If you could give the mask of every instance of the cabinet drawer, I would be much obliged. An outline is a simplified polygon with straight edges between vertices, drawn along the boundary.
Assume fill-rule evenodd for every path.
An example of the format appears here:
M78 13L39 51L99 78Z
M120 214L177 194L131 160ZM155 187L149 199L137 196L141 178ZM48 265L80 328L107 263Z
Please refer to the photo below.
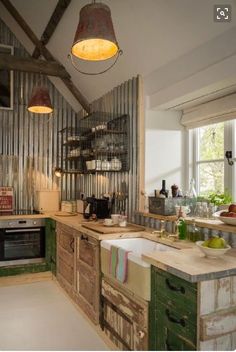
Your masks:
M173 343L174 337L171 337L170 332L174 332L176 335L176 341L180 340L184 340L188 345L192 345L192 349L196 344L196 337L197 333L196 328L196 321L195 324L191 322L186 314L181 314L175 309L171 308L167 305L161 304L163 303L157 300L156 307L156 320L157 318L156 326L157 332L156 330L157 338L157 348L159 345L160 341L162 341L161 346L164 343L171 346ZM160 330L164 328L165 330L164 334L160 333ZM166 340L163 342L163 338Z
M180 310L191 311L192 315L195 316L197 312L197 288L196 284L192 284L186 281L168 273L152 267L152 295L154 299L157 298L165 304L173 305L174 307L178 308L179 306Z
M83 235L81 235L79 242L79 259L84 262L92 268L97 269L99 252L99 243L91 238Z
M164 342L166 350L169 351L192 351L196 350L196 346L194 345L193 345L180 336L176 334L172 331L168 330L166 333L166 338Z

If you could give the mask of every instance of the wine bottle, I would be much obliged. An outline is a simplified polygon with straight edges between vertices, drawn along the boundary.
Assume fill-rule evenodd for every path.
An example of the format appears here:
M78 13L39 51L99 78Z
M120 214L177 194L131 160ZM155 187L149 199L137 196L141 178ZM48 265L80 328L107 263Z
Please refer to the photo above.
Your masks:
M162 180L162 187L159 193L165 195L166 199L168 196L168 190L166 190L166 181L164 180Z

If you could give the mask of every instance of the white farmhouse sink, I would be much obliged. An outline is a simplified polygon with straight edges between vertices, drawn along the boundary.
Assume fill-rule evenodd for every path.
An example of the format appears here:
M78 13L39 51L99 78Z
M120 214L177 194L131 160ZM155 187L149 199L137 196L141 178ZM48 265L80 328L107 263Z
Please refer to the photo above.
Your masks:
M111 277L109 270L109 266L110 250L112 246L120 247L128 251L128 272L127 281L124 283L122 285L137 295L146 300L150 300L150 264L149 264L142 260L141 255L148 252L165 251L176 251L177 249L166 245L160 244L156 242L146 239L142 238L126 238L128 239L105 240L101 241L101 265L102 273L106 276ZM119 281L113 278L114 280Z
M148 252L159 251L171 251L176 250L175 248L152 241L147 239L141 238L129 238L125 239L105 240L104 239L101 243L102 248L106 248L104 249L110 250L110 249L112 245L118 247L120 247L130 252L128 255L128 259L144 267L150 267L150 264L147 263L141 259L141 255Z

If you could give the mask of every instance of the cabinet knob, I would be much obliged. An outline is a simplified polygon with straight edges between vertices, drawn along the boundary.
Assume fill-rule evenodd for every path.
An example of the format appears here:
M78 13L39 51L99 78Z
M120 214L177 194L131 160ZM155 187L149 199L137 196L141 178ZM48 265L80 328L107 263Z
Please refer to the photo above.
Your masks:
M144 338L145 334L146 333L140 330L138 333L139 338L142 339Z

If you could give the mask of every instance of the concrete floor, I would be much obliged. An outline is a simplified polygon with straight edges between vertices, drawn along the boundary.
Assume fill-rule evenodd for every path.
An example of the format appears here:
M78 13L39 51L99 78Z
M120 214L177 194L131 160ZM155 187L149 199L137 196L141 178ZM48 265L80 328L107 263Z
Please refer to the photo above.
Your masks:
M101 350L108 350L108 348L100 337L89 323L80 313L69 299L57 285L52 281L47 281L21 285L4 287L0 287L0 350L92 350L96 351Z

